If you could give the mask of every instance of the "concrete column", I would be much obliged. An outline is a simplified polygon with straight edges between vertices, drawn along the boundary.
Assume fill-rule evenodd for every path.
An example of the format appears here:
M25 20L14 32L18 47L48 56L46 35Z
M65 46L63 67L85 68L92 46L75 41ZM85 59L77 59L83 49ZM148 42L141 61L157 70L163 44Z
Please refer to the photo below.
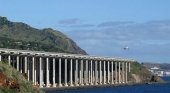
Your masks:
M55 78L55 58L53 58L53 87L56 87Z
M122 62L122 83L125 83L125 71L124 62Z
M61 81L61 58L59 58L59 87L61 87L62 86Z
M116 85L118 81L117 82L118 78L117 80L118 77L117 72L117 62L115 62L115 81Z
M38 69L37 71L38 66L37 68L37 62L35 58L34 61L35 59L34 64L34 76L35 74L34 79L34 85L37 85L37 73ZM23 62L22 61L22 63L23 63Z
M67 81L67 59L65 59L65 86L68 86Z
M113 68L113 62L111 62L111 84L114 84L114 80L112 79L114 79Z
M49 58L46 58L46 87L49 87Z
M127 62L124 64L126 65L125 76L125 83L127 83L127 77L128 79L127 74Z
M19 71L19 56L17 56L17 71Z
M70 59L70 86L73 86L72 77L72 66L73 68L72 63L72 59Z
M85 82L87 86L89 84L88 79L88 60L86 60L86 67L85 78Z
M43 79L42 66L42 58L40 56L39 61L39 67L40 65L39 70L39 86L40 88L43 87Z
M89 65L88 78L88 84L90 84L91 80L91 74L90 69L90 65ZM90 63L89 62L89 64L90 64Z
M27 72L28 80L30 80L30 62L28 57L27 62L28 62L27 65Z
M119 77L118 75L119 79L119 83L121 83L121 77L120 70L121 66L120 68L121 65L119 61L118 64L119 62L119 71L118 69Z
M20 67L19 66L20 70L20 73L23 73L23 68L22 64L23 64L22 56L20 56L20 65L19 63Z
M79 72L78 78L79 77L78 79L80 80L78 82L80 86L81 84L81 78L82 80L81 73L81 67L82 69L81 64L81 59L79 63L80 64L78 68L80 69L78 70Z
M103 70L104 74L103 78L104 76L103 84L106 84L106 70L105 72L106 68L106 65L104 60L104 67Z
M35 58L33 56L32 59L32 79L33 85L35 81L34 80L34 74L35 76L34 71L35 67L34 69Z
M107 83L110 84L110 64L108 60L107 65L108 65L107 68L108 66L107 73Z
M97 71L97 61L95 61L95 85L97 85L97 78L98 80Z
M11 65L11 56L9 54L8 59L8 64Z
M81 73L80 77L81 75L80 79L81 81L81 85L84 85L83 78L84 80L83 75L83 60L81 60Z
M13 55L12 60L12 67L16 68L15 64L15 60L13 59L15 59Z
M90 74L91 78L90 76L91 81L91 85L93 85L93 76L92 71L93 73L92 64L92 59L90 63L90 67L91 73L90 72L91 76Z
M2 55L0 53L0 61L2 61Z
M130 61L129 64L129 71L130 73L131 66Z
M99 82L100 86L102 83L102 72L101 61L99 63L99 71L100 76L99 79L100 77Z
M27 73L27 57L26 55L24 59L25 61L25 65L24 63L25 67L24 65L25 70L24 68L24 73Z
M93 73L92 71L93 76L92 81L94 85L95 81L94 83L95 79L94 70L94 66L93 69Z
M34 73L35 74L34 81L34 85L37 85L37 72L35 68Z
M78 86L78 60L76 58L76 63L75 76L75 85Z

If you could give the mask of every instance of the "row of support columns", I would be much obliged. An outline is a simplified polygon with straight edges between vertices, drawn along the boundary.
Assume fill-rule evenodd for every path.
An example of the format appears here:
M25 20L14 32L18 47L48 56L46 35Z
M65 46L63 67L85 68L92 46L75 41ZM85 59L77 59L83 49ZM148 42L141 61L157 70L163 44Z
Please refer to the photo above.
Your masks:
M8 64L14 67L19 71L23 73L27 74L27 79L33 82L34 85L39 85L39 87L62 87L75 86L94 85L115 84L119 84L128 83L128 77L130 70L130 62L122 61L121 62L109 60L103 60L87 59L63 57L43 56L22 55L12 55L14 54L8 55L2 55L1 53L0 57L0 61L6 59L8 60Z

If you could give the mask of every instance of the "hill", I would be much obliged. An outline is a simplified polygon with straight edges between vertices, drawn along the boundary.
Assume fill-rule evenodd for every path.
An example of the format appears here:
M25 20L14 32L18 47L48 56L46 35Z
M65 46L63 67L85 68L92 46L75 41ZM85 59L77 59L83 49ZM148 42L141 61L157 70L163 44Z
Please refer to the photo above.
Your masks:
M40 91L38 87L34 86L32 86L31 82L27 81L27 80L22 74L12 67L8 65L8 64L4 62L0 62L0 93L42 93L41 89Z
M132 83L144 83L157 82L161 83L164 82L161 78L151 73L146 67L142 65L137 62L133 62L131 65L131 70L129 78Z
M87 54L86 52L76 45L76 43L72 40L62 33L56 30L54 30L50 28L46 28L41 30L39 29L34 28L24 23L20 22L13 22L9 21L6 17L1 17L0 15L0 48L11 48L28 50L45 51L52 52L50 51L57 52L75 53L78 54Z
M149 69L155 67L157 67L161 70L169 70L170 72L170 64L166 63L153 63L149 62L145 62L143 63L142 64L142 65Z

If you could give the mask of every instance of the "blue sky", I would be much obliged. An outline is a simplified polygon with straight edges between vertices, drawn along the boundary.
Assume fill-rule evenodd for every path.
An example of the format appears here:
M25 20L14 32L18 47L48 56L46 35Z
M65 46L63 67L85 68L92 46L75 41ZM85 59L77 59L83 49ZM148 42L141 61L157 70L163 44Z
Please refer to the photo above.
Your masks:
M54 29L58 30L64 33L68 36L72 38L80 47L87 51L89 55L110 56L117 56L124 57L133 58L141 62L163 62L170 63L170 11L170 0L26 0L0 0L0 16L6 16L9 20L19 22L23 22L40 29L50 27ZM122 47L126 47L127 45L130 49L125 51Z

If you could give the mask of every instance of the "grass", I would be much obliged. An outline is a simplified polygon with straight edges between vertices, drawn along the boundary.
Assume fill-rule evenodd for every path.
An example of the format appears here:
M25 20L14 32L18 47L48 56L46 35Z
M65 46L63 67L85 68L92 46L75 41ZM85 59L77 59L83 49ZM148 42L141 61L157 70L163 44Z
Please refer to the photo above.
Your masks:
M17 80L19 84L19 87L20 91L17 91L17 89L13 89L7 88L1 86L0 89L0 93L42 93L42 91L37 88L33 86L32 86L31 82L27 81L21 73L20 73L12 67L7 64L7 62L0 62L0 72L1 72L7 76L7 79L12 80Z

